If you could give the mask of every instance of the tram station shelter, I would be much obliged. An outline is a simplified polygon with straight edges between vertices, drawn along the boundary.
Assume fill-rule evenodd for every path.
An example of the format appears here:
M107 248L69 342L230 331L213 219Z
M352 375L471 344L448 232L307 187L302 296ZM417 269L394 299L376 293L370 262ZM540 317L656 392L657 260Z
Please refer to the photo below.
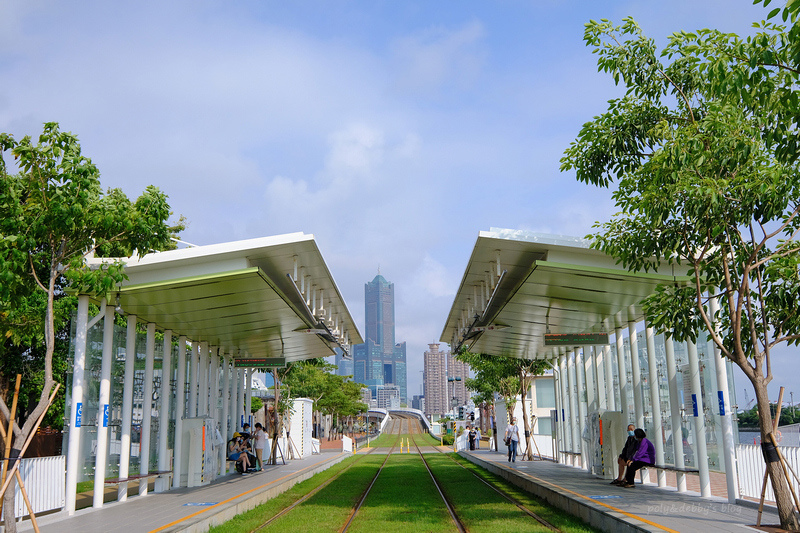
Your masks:
M226 469L225 443L250 415L250 378L255 371L267 371L298 361L333 355L335 351L363 341L312 235L295 233L284 235L160 252L122 260L127 279L105 295L80 294L73 330L74 370L67 388L65 447L67 459L66 480L66 510L74 514L77 482L94 479L94 507L102 507L104 488L110 482L119 484L118 500L126 500L128 480L139 480L141 494L147 494L147 482L156 479L156 491L206 484ZM89 265L97 268L110 259L90 258ZM90 303L100 310L95 317L90 316Z
M689 284L688 272L677 267L650 273L630 273L606 254L590 248L587 240L515 230L494 229L479 234L439 340L450 343L454 353L464 346L471 352L494 356L547 360L554 369L556 405L552 422L557 460L609 479L616 477L617 457L624 443L628 423L644 429L656 450L658 486L666 486L666 470L676 471L678 492L686 491L686 471L698 472L702 497L711 497L710 470L726 473L728 500L734 503L739 494L734 460L734 430L731 417L732 366L699 331L697 343L675 343L669 336L657 335L646 321L640 302L660 284Z

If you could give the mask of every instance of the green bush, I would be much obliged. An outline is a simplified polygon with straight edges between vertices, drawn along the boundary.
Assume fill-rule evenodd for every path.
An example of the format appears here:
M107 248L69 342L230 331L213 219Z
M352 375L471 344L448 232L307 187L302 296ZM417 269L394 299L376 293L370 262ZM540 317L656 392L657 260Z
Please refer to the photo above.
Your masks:
M446 434L442 436L442 444L448 446L453 444L455 439L456 438L452 435L448 435Z

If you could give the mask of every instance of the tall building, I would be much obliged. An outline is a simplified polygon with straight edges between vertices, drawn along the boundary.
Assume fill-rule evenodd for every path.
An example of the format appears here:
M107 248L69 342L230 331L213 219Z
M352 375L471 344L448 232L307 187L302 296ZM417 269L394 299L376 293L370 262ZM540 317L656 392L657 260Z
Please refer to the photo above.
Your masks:
M464 405L469 397L465 382L466 378L469 377L469 369L468 365L455 359L449 351L440 351L438 343L432 343L424 354L424 389L425 407L424 412L426 416L436 418L446 413L452 409L453 405ZM448 381L448 378L461 378L458 380Z
M341 348L336 347L335 352L335 364L337 367L335 374L342 376L353 376L354 372L354 362L352 358L352 354L350 354L350 357L344 357L344 353Z
M378 274L373 280L365 285L365 340L363 344L353 346L353 373L355 381L364 384L370 388L375 399L379 386L397 386L401 403L407 404L406 342L395 343L394 285Z

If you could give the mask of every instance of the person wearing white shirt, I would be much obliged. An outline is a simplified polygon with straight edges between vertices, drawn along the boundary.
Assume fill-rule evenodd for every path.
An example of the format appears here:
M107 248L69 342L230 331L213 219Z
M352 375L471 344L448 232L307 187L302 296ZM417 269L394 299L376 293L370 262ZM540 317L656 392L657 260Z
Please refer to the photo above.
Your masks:
M505 436L505 440L508 447L508 462L515 462L519 440L520 440L518 427L516 424L516 418L512 417L511 419L511 423L506 429Z

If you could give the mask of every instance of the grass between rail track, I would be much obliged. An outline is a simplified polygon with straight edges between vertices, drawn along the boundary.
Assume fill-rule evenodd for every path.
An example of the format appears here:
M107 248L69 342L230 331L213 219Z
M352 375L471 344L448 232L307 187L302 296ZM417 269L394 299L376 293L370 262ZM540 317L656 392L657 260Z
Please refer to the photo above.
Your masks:
M245 513L239 515L225 523L211 528L209 533L249 532L259 527L266 521L310 492L315 488L344 470L353 463L357 462L336 481L299 506L305 510L299 520L301 526L285 524L286 519L299 513L291 512L272 523L265 531L299 531L338 531L336 524L344 523L350 510L363 492L384 459L385 455L353 456L329 468L294 486L285 492ZM305 506L317 499L311 510Z
M472 532L490 531L495 532L550 531L494 491L474 478L472 472L518 501L534 513L565 533L585 533L598 531L578 518L549 505L538 498L501 478L470 462L454 453L442 454L427 454L426 457L433 472L442 485L468 529ZM507 509L512 509L517 513L509 512L507 520L499 515ZM467 471L452 463L452 459L463 465ZM470 490L458 490L468 486Z

